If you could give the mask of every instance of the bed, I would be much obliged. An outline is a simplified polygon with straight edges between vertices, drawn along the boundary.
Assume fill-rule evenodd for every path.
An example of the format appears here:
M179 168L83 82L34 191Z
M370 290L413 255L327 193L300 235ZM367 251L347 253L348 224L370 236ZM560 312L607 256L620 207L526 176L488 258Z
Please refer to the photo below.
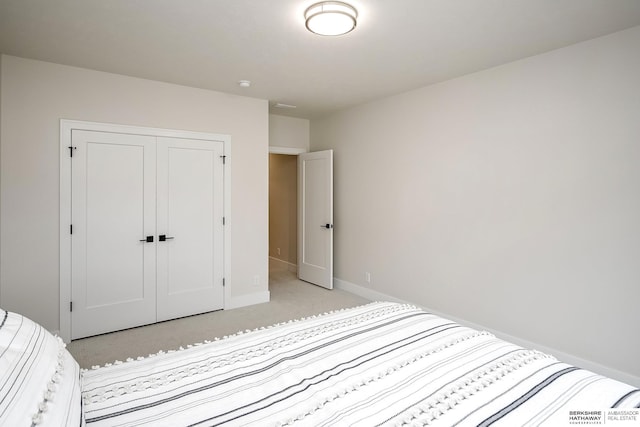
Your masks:
M45 425L58 426L232 426L382 426L486 426L491 425L518 426L590 424L619 422L627 426L640 424L640 389L564 363L546 354L507 343L486 332L473 330L409 305L379 302L258 329L146 357L124 360L82 371L60 341L35 323L15 313L0 311L0 426Z

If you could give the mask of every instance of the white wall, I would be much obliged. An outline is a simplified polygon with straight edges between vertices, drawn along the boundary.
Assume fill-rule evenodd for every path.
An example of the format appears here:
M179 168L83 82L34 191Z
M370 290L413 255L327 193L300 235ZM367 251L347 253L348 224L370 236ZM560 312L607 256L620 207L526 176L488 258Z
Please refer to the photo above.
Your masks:
M310 125L309 120L305 119L270 114L269 117L269 146L274 147L296 148L309 151Z
M640 26L629 30L360 106L311 122L311 149L335 149L335 275L339 279L393 296L606 366L640 379L640 161ZM371 285L364 282L366 271L371 272Z
M2 55L0 75L0 291L4 308L25 314L51 330L59 328L59 122L60 118L226 134L232 136L231 219L232 232L230 284L233 296L246 303L268 296L268 107L267 101L181 86ZM259 286L253 286L254 276L259 276Z

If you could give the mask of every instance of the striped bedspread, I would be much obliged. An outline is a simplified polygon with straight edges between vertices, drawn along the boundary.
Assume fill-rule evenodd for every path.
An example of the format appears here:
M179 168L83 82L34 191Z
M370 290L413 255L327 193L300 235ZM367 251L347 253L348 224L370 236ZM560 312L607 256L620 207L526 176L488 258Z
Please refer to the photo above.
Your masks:
M82 422L82 413L80 379L80 369L76 361L66 349L63 340L52 335L40 325L21 315L0 309L0 427L35 426L79 426Z
M560 362L550 356L505 342L485 332L476 331L410 306L391 303L372 304L243 333L184 349L83 371L83 398L85 419L88 426L215 426L219 425L266 426L368 426L391 425L477 426L500 425L504 426L571 425L590 417L605 417L614 407L620 415L637 413L640 405L640 390L633 387Z

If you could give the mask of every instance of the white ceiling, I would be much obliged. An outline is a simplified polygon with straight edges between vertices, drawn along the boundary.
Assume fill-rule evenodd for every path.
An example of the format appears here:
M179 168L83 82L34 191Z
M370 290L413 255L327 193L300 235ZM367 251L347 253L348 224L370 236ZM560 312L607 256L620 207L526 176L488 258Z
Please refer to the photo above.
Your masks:
M303 11L316 0L0 0L0 52L12 55L254 97L299 106L296 110L271 109L272 113L312 118L340 109L484 69L631 27L640 24L640 0L352 0L360 15L356 30L346 35L332 38L311 34L304 28ZM252 87L241 89L236 82L242 79L252 80Z

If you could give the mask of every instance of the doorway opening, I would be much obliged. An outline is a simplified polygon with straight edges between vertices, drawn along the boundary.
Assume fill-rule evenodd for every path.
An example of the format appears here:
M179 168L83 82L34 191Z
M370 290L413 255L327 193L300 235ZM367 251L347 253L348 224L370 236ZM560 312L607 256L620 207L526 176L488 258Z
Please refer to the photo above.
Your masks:
M270 281L278 271L328 289L333 289L333 149L324 151L295 153L270 152L269 193L269 255Z
M269 153L269 276L285 273L297 275L298 209L297 154L285 154Z

